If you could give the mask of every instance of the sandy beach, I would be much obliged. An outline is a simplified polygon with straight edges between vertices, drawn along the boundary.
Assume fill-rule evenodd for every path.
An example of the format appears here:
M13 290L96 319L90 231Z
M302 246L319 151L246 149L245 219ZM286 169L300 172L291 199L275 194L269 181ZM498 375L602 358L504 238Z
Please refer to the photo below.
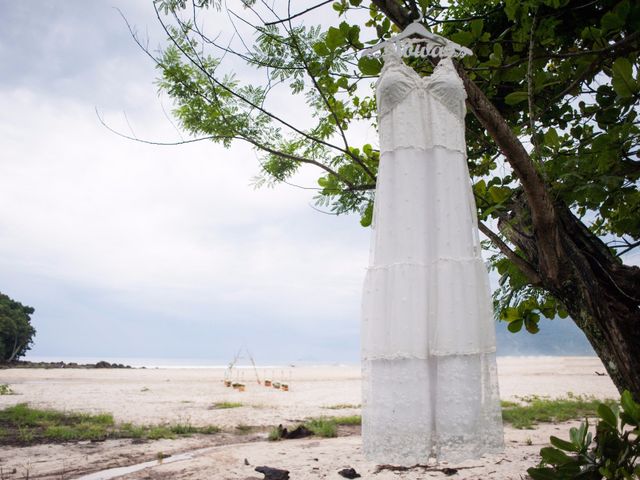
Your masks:
M217 425L226 433L154 441L116 440L37 445L26 447L3 447L0 453L0 478L74 479L99 470L150 462L145 468L116 478L233 479L262 478L254 469L258 464L289 470L292 479L343 478L336 473L342 468L353 467L365 478L417 478L445 477L444 473L417 469L405 472L383 471L374 474L377 466L366 461L361 453L359 430L355 428L342 432L338 438L324 439L316 437L276 442L265 441L269 428L278 424L293 425L312 417L359 414L361 378L358 366L319 366L315 367L285 367L257 369L258 376L288 383L291 391L285 392L257 384L254 369L246 368L239 375L247 389L242 393L223 386L224 369L202 368L156 369L0 369L0 384L7 383L16 394L0 396L0 408L25 402L34 407L95 413L108 412L113 414L116 422L143 424L183 423L200 426ZM553 398L577 395L593 396L600 399L617 398L618 394L609 377L595 374L606 372L596 357L500 357L498 363L502 400L513 400L530 395L547 396ZM519 430L505 426L506 448L503 454L455 465L459 470L453 478L474 478L519 479L538 461L537 453L548 441L549 435L565 436L574 421L560 424L542 424L533 430ZM241 408L215 409L218 402L240 402ZM238 426L257 426L250 435L237 435ZM104 473L86 479L115 478ZM160 462L155 460L160 453L171 456Z

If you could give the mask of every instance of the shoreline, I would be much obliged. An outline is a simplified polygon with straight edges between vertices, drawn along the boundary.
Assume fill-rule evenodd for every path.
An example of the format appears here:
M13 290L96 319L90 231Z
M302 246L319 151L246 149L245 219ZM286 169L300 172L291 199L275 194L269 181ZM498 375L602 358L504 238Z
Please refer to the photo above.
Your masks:
M49 361L45 362L41 361L35 361L19 360L8 363L0 363L0 369L120 369L147 368L145 367L134 367L120 363L112 363L102 360L92 363L83 363L59 361Z
M208 369L217 370L229 368L229 362L224 362L217 360L181 358L168 358L164 359L140 357L105 357L101 358L87 357L40 357L36 356L31 359L20 360L7 364L0 363L0 369L22 368L27 369L46 369L67 368L88 369L99 368L158 369ZM245 363L233 365L233 369L244 370L267 370L305 368L360 368L360 362L302 361L300 362L273 362L253 365ZM529 360L575 359L592 359L599 360L596 355L536 355L524 354L522 355L495 355L498 363Z
M233 370L247 386L243 392L224 386L226 368L114 368L52 368L13 368L0 370L0 384L8 384L14 394L0 396L0 410L24 402L35 408L92 414L111 413L115 424L215 426L226 432L239 431L248 427L266 428L281 424L288 427L310 418L361 415L362 387L360 366L298 366L274 368L256 367L262 381L268 373L274 381L287 380L289 392L258 384L252 367ZM31 477L54 480L119 466L133 465L154 459L158 453L176 455L206 447L213 448L182 462L162 464L157 462L147 469L125 475L126 480L150 478L181 480L203 480L213 478L256 478L255 466L264 465L290 470L293 478L307 479L336 478L339 468L350 466L367 478L382 480L398 478L394 472L374 473L376 466L363 458L360 434L352 432L347 436L327 439L314 437L276 442L258 441L246 444L225 444L225 434L156 440L127 439L46 444L23 447L2 447L0 466L9 480L25 478L27 471ZM609 377L596 375L605 369L597 357L497 357L501 399L514 401L531 396L555 398L582 396L618 399L619 395ZM465 479L517 479L539 461L539 449L548 444L550 434L566 439L569 427L580 422L539 424L534 430L519 430L507 425L505 429L506 449L504 454L485 458L472 464L478 468L465 470ZM402 473L409 480L425 478L422 471Z

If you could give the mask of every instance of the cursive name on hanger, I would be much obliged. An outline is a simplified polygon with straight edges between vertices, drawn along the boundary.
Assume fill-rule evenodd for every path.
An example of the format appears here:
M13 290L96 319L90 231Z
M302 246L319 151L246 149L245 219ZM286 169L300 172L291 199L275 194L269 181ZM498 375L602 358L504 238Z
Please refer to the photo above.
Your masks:
M448 42L444 45L432 43L419 39L403 39L399 41L390 41L384 47L384 49L393 49L398 54L403 57L418 57L461 58L472 54L471 50L468 49L452 42ZM364 51L363 56L375 56L376 52L368 52Z
M429 31L421 22L422 15L410 24L401 32L390 39L368 48L362 51L360 55L372 57L377 53L384 49L393 49L402 56L421 57L458 58L474 54L471 50L467 48Z

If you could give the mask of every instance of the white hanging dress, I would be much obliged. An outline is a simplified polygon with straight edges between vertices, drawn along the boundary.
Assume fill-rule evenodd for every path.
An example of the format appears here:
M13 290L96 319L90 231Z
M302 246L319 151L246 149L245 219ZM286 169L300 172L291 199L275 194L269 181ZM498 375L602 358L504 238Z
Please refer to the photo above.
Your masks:
M503 434L495 355L495 332L487 271L481 257L474 202L466 159L464 124L466 92L450 58L441 60L431 76L423 78L405 64L391 48L376 87L381 155L376 190L370 263L364 286L362 338L363 392L363 443L365 455L370 461L407 466L435 461L459 461L503 450Z

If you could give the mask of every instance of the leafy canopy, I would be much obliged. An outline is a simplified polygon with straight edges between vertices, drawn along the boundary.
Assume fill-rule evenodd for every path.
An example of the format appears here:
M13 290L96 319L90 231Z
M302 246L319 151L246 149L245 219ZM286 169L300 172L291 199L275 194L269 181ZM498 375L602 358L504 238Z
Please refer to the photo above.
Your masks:
M235 139L251 143L261 155L261 176L257 184L288 182L304 164L319 168L316 202L336 214L358 212L362 226L370 226L379 153L375 144L361 144L361 125L376 127L376 105L373 84L383 65L378 58L359 58L361 49L391 37L398 30L373 2L338 0L332 3L336 18L330 27L314 25L316 14L328 1L292 13L290 2L282 12L256 1L243 1L239 13L214 1L157 0L158 16L168 35L167 47L154 57L160 71L159 87L175 101L175 114L184 129L193 135L229 146ZM466 71L526 145L555 198L569 206L592 232L601 237L618 256L640 245L640 210L638 136L640 4L629 0L574 1L564 0L462 0L445 7L433 0L405 0L397 3L417 13L420 9L429 29L473 50L474 55L461 61ZM473 115L466 116L469 166L480 220L490 228L508 228L522 188L498 148ZM490 262L502 277L495 298L499 318L509 322L509 330L537 332L540 317L567 316L564 307L549 294L531 286L519 269L500 252L493 251ZM233 35L204 32L202 25L212 16L222 25L233 25ZM429 75L434 67L432 61L412 58L406 61L420 74ZM245 81L232 72L249 67L251 73ZM291 116L293 101L297 113Z
M30 317L34 312L33 308L22 304L1 293L0 294L0 362L11 361L19 358L25 354L31 347L35 333L35 329L30 323Z

